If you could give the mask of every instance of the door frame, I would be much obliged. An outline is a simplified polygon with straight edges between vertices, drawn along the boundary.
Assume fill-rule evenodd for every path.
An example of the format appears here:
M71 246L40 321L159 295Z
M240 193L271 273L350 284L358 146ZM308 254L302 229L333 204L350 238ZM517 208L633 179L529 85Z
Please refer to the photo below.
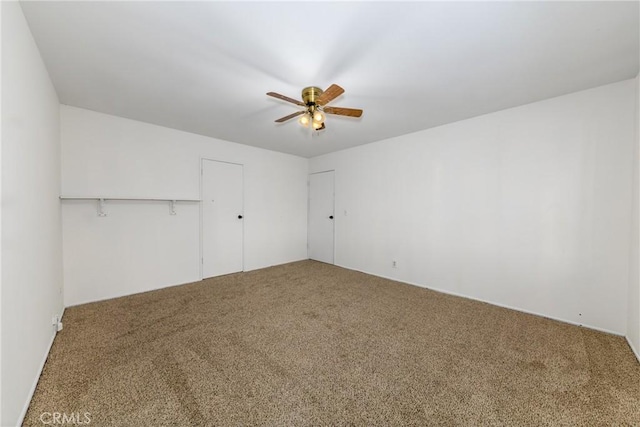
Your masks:
M246 216L244 211L245 209L245 181L244 164L211 158L201 156L199 160L200 174L199 178L200 184L199 194L200 200L199 231L199 240L200 246L199 255L200 259L199 268L199 274L200 280L204 280L203 273L203 259L204 255L203 250L203 245L204 217L203 212L204 208L203 191L203 179L204 161L212 161L234 165L242 166L242 213L243 217L242 222L242 272L246 271L245 268L245 224Z
M311 175L321 174L322 173L333 172L333 217L334 215L333 224L333 260L332 265L336 265L336 225L337 221L336 206L335 196L336 180L336 173L335 169L328 169L330 170L325 170L313 172L308 174L307 181L308 196L307 201L307 259L311 259L310 256L310 229L309 225L311 212L310 199L311 194L310 191L310 185Z

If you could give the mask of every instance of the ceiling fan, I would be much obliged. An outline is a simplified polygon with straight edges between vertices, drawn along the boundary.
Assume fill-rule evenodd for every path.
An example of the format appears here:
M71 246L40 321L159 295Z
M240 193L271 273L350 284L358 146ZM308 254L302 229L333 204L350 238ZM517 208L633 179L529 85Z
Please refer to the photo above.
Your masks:
M326 91L314 86L307 87L302 90L302 101L297 100L274 92L267 92L268 95L306 108L276 120L277 123L282 123L295 117L300 116L299 123L305 127L311 126L316 132L325 128L325 114L339 115L353 117L360 117L364 111L359 109L325 106L330 102L339 96L344 93L344 89L336 84L332 84Z

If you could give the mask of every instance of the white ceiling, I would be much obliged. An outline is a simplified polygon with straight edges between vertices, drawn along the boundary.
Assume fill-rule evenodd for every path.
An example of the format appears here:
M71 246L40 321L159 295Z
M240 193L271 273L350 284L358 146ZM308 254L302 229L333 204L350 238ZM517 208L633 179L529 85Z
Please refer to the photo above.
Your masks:
M592 87L634 77L639 72L639 3L635 2L437 2L422 3L376 2L258 2L48 2L22 2L24 11L62 103L235 142L310 157ZM305 85L327 86L338 83L347 91L330 105L365 109L362 119L328 116L327 129L316 136L293 120L279 125L273 121L299 108L264 95L271 90L297 99Z

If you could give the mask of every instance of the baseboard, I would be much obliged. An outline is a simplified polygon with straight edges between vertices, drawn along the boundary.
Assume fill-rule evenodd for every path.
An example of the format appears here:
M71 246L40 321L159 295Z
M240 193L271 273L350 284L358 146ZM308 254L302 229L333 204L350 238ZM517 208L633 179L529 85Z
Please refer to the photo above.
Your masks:
M140 290L132 292L127 291L123 294L118 294L109 296L99 297L96 299L91 299L71 302L66 300L64 303L66 307L73 307L100 302L136 295L147 293L184 285L200 282L202 279L193 278L195 279L189 281L175 284L171 284L163 285L149 289L144 290Z
M578 323L570 320L554 317L549 315L507 305L451 291L434 287L427 286L419 283L406 281L357 269L348 267L343 265L335 264L337 266L347 269L360 272L398 282L430 290L437 292L481 302L500 307L524 313L546 318L557 321L606 333L618 336L624 336L624 334L595 326Z
M630 337L625 337L632 351L635 355L639 363L640 363L640 351L634 347L633 343L632 342L629 338Z
M18 426L22 425L23 421L28 409L34 394L41 375L45 364L48 357L55 338L58 332L54 330L46 351L38 369L37 374L34 380L28 395L28 398L18 419ZM63 307L59 318L62 320L64 314L65 308Z
M186 282L162 285L158 287L150 288L152 289L141 290L108 296L100 297L96 299L92 299L76 301L65 301L64 304L68 307L73 307L100 302L147 293L184 285L196 283L204 280L200 274L200 278L195 278ZM254 271L301 261L307 260L309 258L301 258L283 262L276 264L268 265L246 269L235 273L229 273L232 274ZM217 278L221 276L213 276Z
M310 259L307 257L303 257L305 258L296 259L288 261L280 262L273 264L244 269L242 272L250 272L269 268L274 267L280 266L297 262L306 261Z

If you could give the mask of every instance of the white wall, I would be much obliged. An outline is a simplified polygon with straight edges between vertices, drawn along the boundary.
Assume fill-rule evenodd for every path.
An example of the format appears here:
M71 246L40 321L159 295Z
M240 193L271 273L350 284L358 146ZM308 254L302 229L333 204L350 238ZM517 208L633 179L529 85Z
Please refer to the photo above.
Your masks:
M244 164L244 262L246 271L306 258L307 159L260 149L67 106L61 106L62 148L62 194L77 196L185 198L200 198L200 157ZM65 305L72 305L200 280L199 205L195 203L178 204L176 216L170 216L168 203L106 202L107 217L97 217L97 203L93 201L63 201L63 225Z
M630 256L630 275L628 297L627 338L638 359L640 360L640 74L635 80L635 115L636 125L635 142L633 178L633 190L632 221Z
M634 80L628 80L435 128L311 159L310 171L336 170L336 264L351 268L489 302L621 334L625 334L629 265L632 165L634 122ZM391 268L392 260L398 260L398 269Z
M1 242L2 230L2 203L0 203L0 334L2 329L2 291L1 293L2 285L2 246ZM0 4L0 101L2 98L2 46L1 40L2 36L2 14L3 8ZM2 389L1 385L2 381L2 340L0 335L0 424L3 420L2 416ZM2 175L1 171L2 161L2 151L0 147L0 198L2 195ZM2 136L2 102L0 102L0 146L1 148Z
M56 94L21 10L18 2L2 2L2 234L1 239L2 257L2 413L0 422L3 426L16 425L24 414L54 335L52 316L62 312L62 271L60 203L58 199L60 184L59 104Z

